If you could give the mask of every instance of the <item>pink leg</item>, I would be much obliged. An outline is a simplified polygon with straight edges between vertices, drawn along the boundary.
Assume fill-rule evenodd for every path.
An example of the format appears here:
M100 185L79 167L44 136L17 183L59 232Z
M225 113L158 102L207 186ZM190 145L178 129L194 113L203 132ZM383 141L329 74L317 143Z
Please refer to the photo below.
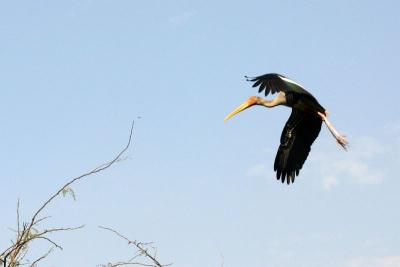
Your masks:
M322 113L318 112L318 114L324 122L339 145L342 146L343 149L347 150L348 142L345 138L345 136L340 134L333 126L329 120L328 120L326 115Z

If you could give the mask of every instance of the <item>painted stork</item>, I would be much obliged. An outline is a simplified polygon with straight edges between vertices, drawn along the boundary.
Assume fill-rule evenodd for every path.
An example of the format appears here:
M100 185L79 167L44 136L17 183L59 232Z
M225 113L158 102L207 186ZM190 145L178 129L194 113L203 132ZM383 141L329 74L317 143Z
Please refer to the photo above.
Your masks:
M259 105L270 108L280 105L284 105L292 108L291 114L281 134L280 143L274 163L274 171L276 171L276 177L284 183L286 178L287 184L293 183L296 177L299 173L311 149L311 145L317 137L321 128L322 122L324 122L339 145L346 150L348 143L343 135L340 134L333 126L328 119L328 114L324 107L319 104L315 97L296 82L283 75L274 73L253 77L245 77L247 81L254 82L253 87L259 87L258 93L265 92L265 97L270 93L274 94L278 92L278 94L272 101L255 96L250 97L243 103L223 119L226 121L238 113L254 105Z

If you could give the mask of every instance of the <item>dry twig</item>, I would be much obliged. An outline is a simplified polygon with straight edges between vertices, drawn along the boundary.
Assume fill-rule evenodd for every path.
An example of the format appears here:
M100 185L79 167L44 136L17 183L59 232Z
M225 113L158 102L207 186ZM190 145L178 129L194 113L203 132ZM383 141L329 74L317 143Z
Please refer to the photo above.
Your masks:
M128 245L133 245L137 250L132 258L126 261L120 261L120 262L104 264L98 266L105 267L115 267L120 266L135 265L153 267L165 267L173 264L162 264L156 259L157 253L157 248L153 247L151 242L149 243L145 243L134 240L133 241L129 239L115 230L107 227L99 226L99 228L109 231L128 242ZM143 262L143 258L148 260L147 262Z
M40 218L38 217L43 211L55 198L61 194L71 193L75 199L72 189L69 187L77 181L105 170L122 159L122 155L126 152L130 145L132 140L134 121L131 127L128 141L124 148L111 160L97 167L92 170L72 179L61 187L48 199L42 205L33 215L29 222L20 223L20 203L18 199L17 204L17 225L15 241L12 241L12 245L0 253L0 263L3 263L3 267L16 267L22 265L30 244L36 240L43 240L49 242L53 247L46 253L32 262L30 266L33 267L37 265L37 263L45 258L52 252L53 248L63 249L62 247L48 237L49 233L64 231L70 231L80 229L85 226L83 225L76 227L63 227L46 229L41 231L36 230L40 223L49 218L49 216ZM27 264L28 260L24 263Z

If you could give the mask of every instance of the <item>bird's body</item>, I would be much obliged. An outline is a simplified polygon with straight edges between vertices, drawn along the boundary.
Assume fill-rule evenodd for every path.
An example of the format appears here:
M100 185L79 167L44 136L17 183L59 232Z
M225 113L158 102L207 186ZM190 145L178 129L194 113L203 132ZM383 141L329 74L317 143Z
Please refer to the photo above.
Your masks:
M327 119L327 113L324 107L321 106L314 96L297 83L286 77L279 74L273 73L251 78L246 77L248 81L254 82L253 87L259 87L259 93L264 92L266 97L270 93L278 93L277 97L271 101L257 97L251 97L224 119L226 120L243 110L253 105L261 105L267 107L274 107L280 105L284 105L292 108L291 114L281 134L280 143L274 163L274 169L276 172L276 177L284 183L286 179L287 184L293 183L309 154L311 146L317 137L321 129L322 122L325 122L339 144L346 148L347 142L333 127Z

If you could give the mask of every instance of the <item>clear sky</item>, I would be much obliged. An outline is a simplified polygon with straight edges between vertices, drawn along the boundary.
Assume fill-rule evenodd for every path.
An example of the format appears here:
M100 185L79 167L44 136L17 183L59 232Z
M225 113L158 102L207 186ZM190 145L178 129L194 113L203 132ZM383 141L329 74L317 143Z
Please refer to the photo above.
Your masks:
M59 198L45 213L52 216L46 226L66 226L87 225L82 231L51 236L65 248L53 253L41 266L90 266L126 258L130 255L125 242L96 226L101 225L112 227L133 239L156 242L161 263L173 262L176 267L221 266L222 258L226 267L391 267L400 266L399 166L400 162L399 78L400 46L400 3L395 1L143 1L70 0L66 1L3 1L0 5L0 157L2 165L0 176L0 248L5 248L13 234L8 228L15 226L15 205L20 197L22 217L27 220L48 196L68 180L113 157L126 143L132 118L136 120L133 145L128 152L129 158L101 174L74 185L77 200ZM330 113L331 122L350 140L350 152L341 151L324 126L295 184L288 186L276 181L272 169L281 131L290 113L288 108L267 109L254 107L224 123L224 116L256 91L242 76L279 72L304 85ZM33 253L43 253L46 247L40 244Z

